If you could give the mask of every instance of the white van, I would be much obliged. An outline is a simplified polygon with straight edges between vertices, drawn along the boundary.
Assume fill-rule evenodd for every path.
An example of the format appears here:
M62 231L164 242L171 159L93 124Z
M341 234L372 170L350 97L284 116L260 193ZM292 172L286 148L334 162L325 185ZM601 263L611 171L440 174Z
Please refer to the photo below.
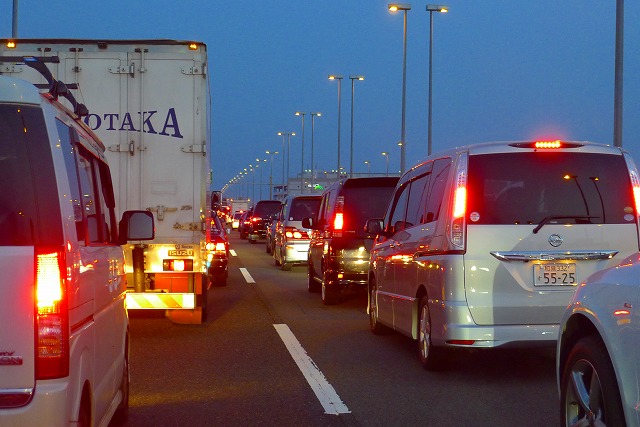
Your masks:
M129 334L125 298L126 284L122 244L128 239L145 240L153 237L153 217L149 212L126 211L120 223L116 222L113 190L109 170L104 157L104 147L75 114L57 102L57 96L69 96L64 85L51 79L49 93L40 93L33 85L22 80L0 76L0 256L0 423L3 427L24 426L107 425L115 414L120 422L127 418L129 382ZM78 113L86 111L83 106L72 101Z
M419 341L419 359L427 369L437 369L445 359L442 354L447 347L480 348L516 345L555 344L562 315L577 284L594 272L613 265L639 250L638 219L638 197L640 193L638 173L631 157L619 148L586 142L542 141L538 142L487 143L458 148L434 155L405 173L399 182L383 221L375 220L368 222L368 231L380 234L371 252L369 279L369 311L371 328L376 334L388 326Z

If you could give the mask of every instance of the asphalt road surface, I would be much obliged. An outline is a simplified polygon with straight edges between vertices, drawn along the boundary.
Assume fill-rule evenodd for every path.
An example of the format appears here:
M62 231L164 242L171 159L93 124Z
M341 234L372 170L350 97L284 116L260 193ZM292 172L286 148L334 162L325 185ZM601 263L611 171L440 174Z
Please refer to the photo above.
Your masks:
M415 426L554 426L559 424L559 407L555 380L554 349L501 350L458 352L452 355L449 370L435 373L424 371L418 361L415 342L396 333L377 336L369 332L365 292L350 295L339 305L323 307L319 295L306 292L306 266L296 266L289 273L278 269L262 243L250 244L233 232L231 246L237 255L231 259L228 286L210 289L208 319L203 325L176 325L157 312L131 312L131 389L129 426Z

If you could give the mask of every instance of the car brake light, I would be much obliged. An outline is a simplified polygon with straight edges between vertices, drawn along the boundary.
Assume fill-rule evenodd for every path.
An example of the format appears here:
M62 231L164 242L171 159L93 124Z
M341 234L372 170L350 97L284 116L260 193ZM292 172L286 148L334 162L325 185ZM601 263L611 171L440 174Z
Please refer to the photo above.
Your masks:
M458 159L457 168L455 178L455 185L452 196L453 200L450 222L448 226L448 235L450 243L457 249L464 249L466 221L465 223L467 195L467 171L468 157L467 153L462 153Z
M69 333L66 300L65 280L63 274L64 255L62 251L43 251L36 254L36 308L37 312L36 361L36 379L44 379L61 378L69 375Z
M534 145L536 147L534 148L543 149L554 149L561 148L562 144L560 140L557 140L553 141L536 141Z
M217 242L215 246L215 251L222 252L226 252L226 246L224 243L220 242Z
M333 225L334 230L339 231L343 230L344 222L344 216L342 212L340 212L335 214Z
M285 237L289 239L301 239L306 237L306 233L304 234L300 231L294 227L287 227L285 230Z
M640 178L635 163L631 157L626 152L624 156L627 164L628 169L631 181L635 207L636 212L636 216L640 215Z

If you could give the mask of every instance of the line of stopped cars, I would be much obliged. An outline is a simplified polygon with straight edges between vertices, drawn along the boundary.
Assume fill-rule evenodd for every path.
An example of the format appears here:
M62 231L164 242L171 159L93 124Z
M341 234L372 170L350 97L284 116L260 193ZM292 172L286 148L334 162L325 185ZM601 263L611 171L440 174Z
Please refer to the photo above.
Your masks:
M640 179L633 158L621 148L587 142L555 141L524 141L475 144L436 153L398 177L347 178L335 183L318 196L292 196L285 201L271 223L265 222L266 251L284 271L299 263L307 265L307 291L320 293L323 304L335 304L355 289L367 292L369 327L376 335L393 330L416 340L420 363L428 370L445 369L450 351L489 348L556 346L561 425L639 425L640 392L639 381L640 322L635 308L640 302L640 264L639 245ZM294 208L303 201L311 213Z

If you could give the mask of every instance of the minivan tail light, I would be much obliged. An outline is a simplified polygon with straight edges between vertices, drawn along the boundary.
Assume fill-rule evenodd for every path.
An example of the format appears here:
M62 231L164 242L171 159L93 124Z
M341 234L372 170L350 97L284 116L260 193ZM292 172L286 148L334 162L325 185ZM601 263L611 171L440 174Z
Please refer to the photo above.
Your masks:
M35 261L36 295L36 379L44 379L61 378L69 375L69 334L66 291L64 272L64 253L60 250L54 251L36 251Z
M635 163L630 155L629 156L626 152L624 156L627 165L631 181L633 193L635 208L636 212L636 216L640 215L640 178Z
M467 177L468 157L468 153L462 153L458 159L453 191L452 192L452 201L450 221L448 225L448 238L454 249L464 250L466 226L465 215L466 217L467 191Z
M333 226L334 230L339 231L343 230L344 222L344 217L342 212L340 212L335 214L335 216Z
M307 234L301 231L294 227L286 227L285 230L285 237L288 239L302 239L307 237Z

